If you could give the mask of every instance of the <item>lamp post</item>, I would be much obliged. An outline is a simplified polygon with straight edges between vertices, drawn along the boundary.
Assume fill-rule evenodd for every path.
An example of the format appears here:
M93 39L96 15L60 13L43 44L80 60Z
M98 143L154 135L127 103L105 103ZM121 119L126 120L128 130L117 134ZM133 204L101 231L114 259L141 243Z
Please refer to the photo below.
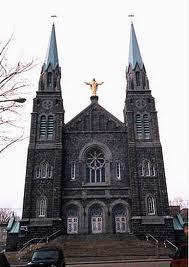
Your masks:
M27 100L24 98L19 98L15 99L10 99L0 100L0 104L2 102L12 102L10 101L20 103L23 103Z

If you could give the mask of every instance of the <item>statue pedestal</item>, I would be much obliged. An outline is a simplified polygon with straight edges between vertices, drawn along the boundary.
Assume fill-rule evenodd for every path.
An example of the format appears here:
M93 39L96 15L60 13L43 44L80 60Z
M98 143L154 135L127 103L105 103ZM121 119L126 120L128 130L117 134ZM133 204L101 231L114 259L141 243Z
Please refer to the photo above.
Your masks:
M98 96L92 96L90 97L91 101L92 102L98 102Z

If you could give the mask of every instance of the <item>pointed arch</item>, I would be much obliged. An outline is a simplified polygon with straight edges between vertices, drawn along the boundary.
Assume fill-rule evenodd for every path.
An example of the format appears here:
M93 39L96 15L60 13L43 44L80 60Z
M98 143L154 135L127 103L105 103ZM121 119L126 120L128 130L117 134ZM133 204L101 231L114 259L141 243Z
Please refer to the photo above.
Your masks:
M150 177L154 176L152 177L156 176L156 171L154 162L146 159L144 159L139 165L138 172L139 176L146 177Z
M52 178L53 174L53 166L52 166L46 161L42 161L39 165L35 167L35 178Z
M156 205L155 198L152 194L148 194L147 196L146 194L146 200L145 198L146 205L146 209L147 215L155 215L156 213Z
M46 196L41 196L37 198L36 209L36 213L37 217L47 217L47 200Z

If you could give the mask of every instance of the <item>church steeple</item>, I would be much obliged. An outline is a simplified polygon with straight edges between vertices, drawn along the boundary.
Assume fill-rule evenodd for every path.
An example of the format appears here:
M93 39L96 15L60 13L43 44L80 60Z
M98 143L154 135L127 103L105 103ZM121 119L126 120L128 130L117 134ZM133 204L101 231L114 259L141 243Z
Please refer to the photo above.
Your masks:
M60 83L61 73L61 69L59 66L58 53L56 40L55 27L54 23L53 22L51 33L49 44L46 56L44 63L42 67L41 74L39 82L39 91L59 91L61 90Z
M137 40L133 23L131 23L130 38L129 51L128 66L126 74L127 82L127 91L131 91L136 90L134 91L144 90L148 90L149 88L148 78L147 77L146 72L142 58Z
M51 63L52 68L54 69L58 66L59 66L58 54L57 49L56 37L55 30L55 26L53 22L51 33L49 44L49 45L46 56L44 64L44 70L45 68L46 70Z
M137 40L135 32L133 23L131 23L130 38L129 50L129 54L128 65L129 65L133 68L131 69L135 69L137 63L141 70L142 69L144 64L143 63L143 62L140 51Z

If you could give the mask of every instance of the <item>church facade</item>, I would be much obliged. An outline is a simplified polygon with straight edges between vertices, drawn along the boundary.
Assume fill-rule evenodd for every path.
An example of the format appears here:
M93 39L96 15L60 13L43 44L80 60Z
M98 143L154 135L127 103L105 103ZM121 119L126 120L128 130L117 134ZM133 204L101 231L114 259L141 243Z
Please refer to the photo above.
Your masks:
M64 114L63 98L60 85L61 71L59 64L54 24L53 23L47 56L42 67L37 93L33 101L33 111L31 115L31 129L27 160L22 219L20 223L20 239L23 243L33 238L49 236L61 229L62 235L117 234L126 234L131 233L141 238L145 238L146 234L151 234L159 240L168 239L173 240L173 225L172 218L169 214L169 207L162 149L159 136L157 112L155 106L155 101L150 89L146 71L140 52L133 24L131 23L129 59L126 75L127 84L123 123L99 104L96 92L91 96L91 102L88 106L69 122L65 123Z

